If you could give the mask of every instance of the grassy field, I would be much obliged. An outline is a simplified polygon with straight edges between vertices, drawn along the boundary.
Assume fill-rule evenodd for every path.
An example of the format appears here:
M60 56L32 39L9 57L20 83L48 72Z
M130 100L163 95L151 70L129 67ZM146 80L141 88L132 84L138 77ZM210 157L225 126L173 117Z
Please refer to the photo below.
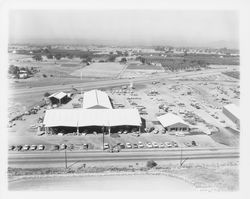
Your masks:
M167 70L172 70L170 71L179 70L193 68L201 67L205 67L209 65L239 65L239 57L226 57L220 58L219 56L203 55L195 55L177 56L173 55L173 56L164 57L160 56L145 56L146 62L156 62L161 63L163 67Z
M228 76L232 77L236 79L240 79L240 75L239 71L233 71L229 72L224 72L223 74L227 75Z

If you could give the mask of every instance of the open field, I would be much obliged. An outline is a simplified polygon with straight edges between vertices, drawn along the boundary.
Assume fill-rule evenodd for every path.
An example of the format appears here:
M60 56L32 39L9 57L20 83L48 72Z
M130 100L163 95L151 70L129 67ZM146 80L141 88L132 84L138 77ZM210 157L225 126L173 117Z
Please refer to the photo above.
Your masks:
M151 65L145 64L134 64L130 63L132 64L128 64L127 69L143 70L162 70L164 69L160 66Z
M93 63L87 66L82 69L77 70L71 73L72 76L75 76L80 77L82 73L83 78L84 77L99 77L97 78L104 77L108 77L115 78L122 70L125 66L119 63L107 62L105 63Z
M78 185L84 183L83 178L91 182L90 185L96 185L98 182L94 179L109 185L115 183L117 187L123 190L133 190L141 191L140 186L134 185L135 181L138 185L139 178L144 180L139 184L146 185L150 180L150 190L152 190L152 181L157 180L161 185L157 186L156 190L161 189L159 190L169 191L166 187L169 177L171 177L171 186L167 186L172 190L176 185L183 185L186 190L194 190L192 187L202 191L237 191L239 188L239 184L238 161L228 161L223 163L186 163L181 167L176 164L157 162L158 164L155 168L150 169L145 166L146 162L142 164L137 164L109 166L105 166L99 167L86 165L86 167L80 166L75 166L67 171L70 174L65 174L65 170L62 168L51 168L35 169L29 168L23 169L13 168L9 168L8 172L9 180L9 189L12 190L34 189L39 190L53 187L60 190L63 188L72 188L69 184L79 184L74 187L77 189ZM105 187L102 186L104 190L113 190L113 186ZM125 182L130 182L132 186L121 186ZM91 190L96 190L96 186L87 186ZM145 191L145 187L143 186L143 191ZM63 177L63 181L59 180Z

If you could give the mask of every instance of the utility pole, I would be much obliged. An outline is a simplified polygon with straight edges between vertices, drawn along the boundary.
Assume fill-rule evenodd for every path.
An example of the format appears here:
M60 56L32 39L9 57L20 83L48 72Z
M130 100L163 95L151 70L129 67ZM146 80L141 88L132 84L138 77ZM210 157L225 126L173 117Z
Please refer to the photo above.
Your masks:
M103 152L104 150L104 124L102 128L103 134Z
M180 168L184 163L185 161L189 159L188 157L183 160L183 159L182 155L183 157L182 152L182 146L181 148L181 155L180 159L181 157L180 162Z
M65 150L65 169L67 169L67 158L66 147Z

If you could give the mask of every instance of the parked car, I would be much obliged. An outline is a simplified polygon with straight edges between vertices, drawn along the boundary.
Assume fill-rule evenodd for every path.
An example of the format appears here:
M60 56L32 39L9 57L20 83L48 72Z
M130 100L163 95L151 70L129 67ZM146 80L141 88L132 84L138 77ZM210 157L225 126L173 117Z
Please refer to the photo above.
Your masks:
M161 148L165 148L165 145L162 143L160 143L159 146Z
M191 147L193 145L191 143L187 142L183 143L188 147Z
M45 148L45 146L43 145L39 145L38 148L38 150L44 150Z
M125 144L121 143L116 144L121 148L119 149L125 149Z
M72 144L71 143L68 147L69 150L73 150L74 149L74 145Z
M104 143L104 150L111 148L110 147L108 143Z
M17 152L18 151L22 150L22 145L18 145L16 148Z
M61 144L60 147L61 150L65 150L67 147L67 145L65 144Z
M142 142L140 140L138 143L138 147L140 148L144 148L144 146Z
M194 141L191 142L191 143L193 146L197 146L197 143Z
M158 134L159 132L160 131L156 129L152 132L154 132L154 134Z
M173 145L169 142L165 142L165 145L169 148L173 147L171 146Z
M138 144L133 144L133 148L138 148Z
M152 144L154 148L158 148L159 147L157 143L155 142L152 143Z
M35 145L31 145L30 150L36 150L37 148L37 146Z
M132 147L133 146L129 143L126 143L126 148L131 149Z
M13 146L9 146L9 150L11 151L15 149L15 146L11 145Z
M22 149L22 150L26 151L29 150L30 146L28 145L24 145Z
M83 149L88 149L89 145L88 147L88 144L84 143L86 144L83 144Z
M52 151L57 150L61 149L60 148L60 146L58 145L53 145L51 149Z
M176 142L172 142L172 146L174 147L178 147L178 144Z
M149 148L153 148L152 144L149 142L145 145Z

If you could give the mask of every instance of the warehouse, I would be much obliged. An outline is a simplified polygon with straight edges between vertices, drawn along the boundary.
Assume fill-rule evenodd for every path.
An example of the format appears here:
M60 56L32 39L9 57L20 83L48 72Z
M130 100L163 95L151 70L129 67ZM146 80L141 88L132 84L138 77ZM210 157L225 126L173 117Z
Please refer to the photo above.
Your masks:
M57 134L61 129L66 133L70 133L75 132L78 134L86 130L93 132L102 133L104 127L108 133L113 133L117 132L120 128L123 129L130 130L134 128L140 130L141 123L141 118L137 109L86 109L80 108L78 109L55 109L47 110L43 122L45 126L46 133L54 132L53 130L57 129Z
M222 111L224 114L226 116L234 123L237 125L238 128L240 124L240 111L239 107L238 107L234 104L229 104L224 106Z
M109 97L105 92L98 90L92 90L84 93L83 98L83 108L86 109L112 109L112 105Z
M157 117L160 122L164 128L168 131L188 131L190 130L189 126L183 119L176 115L171 113L167 113L167 114L162 115L158 117Z

